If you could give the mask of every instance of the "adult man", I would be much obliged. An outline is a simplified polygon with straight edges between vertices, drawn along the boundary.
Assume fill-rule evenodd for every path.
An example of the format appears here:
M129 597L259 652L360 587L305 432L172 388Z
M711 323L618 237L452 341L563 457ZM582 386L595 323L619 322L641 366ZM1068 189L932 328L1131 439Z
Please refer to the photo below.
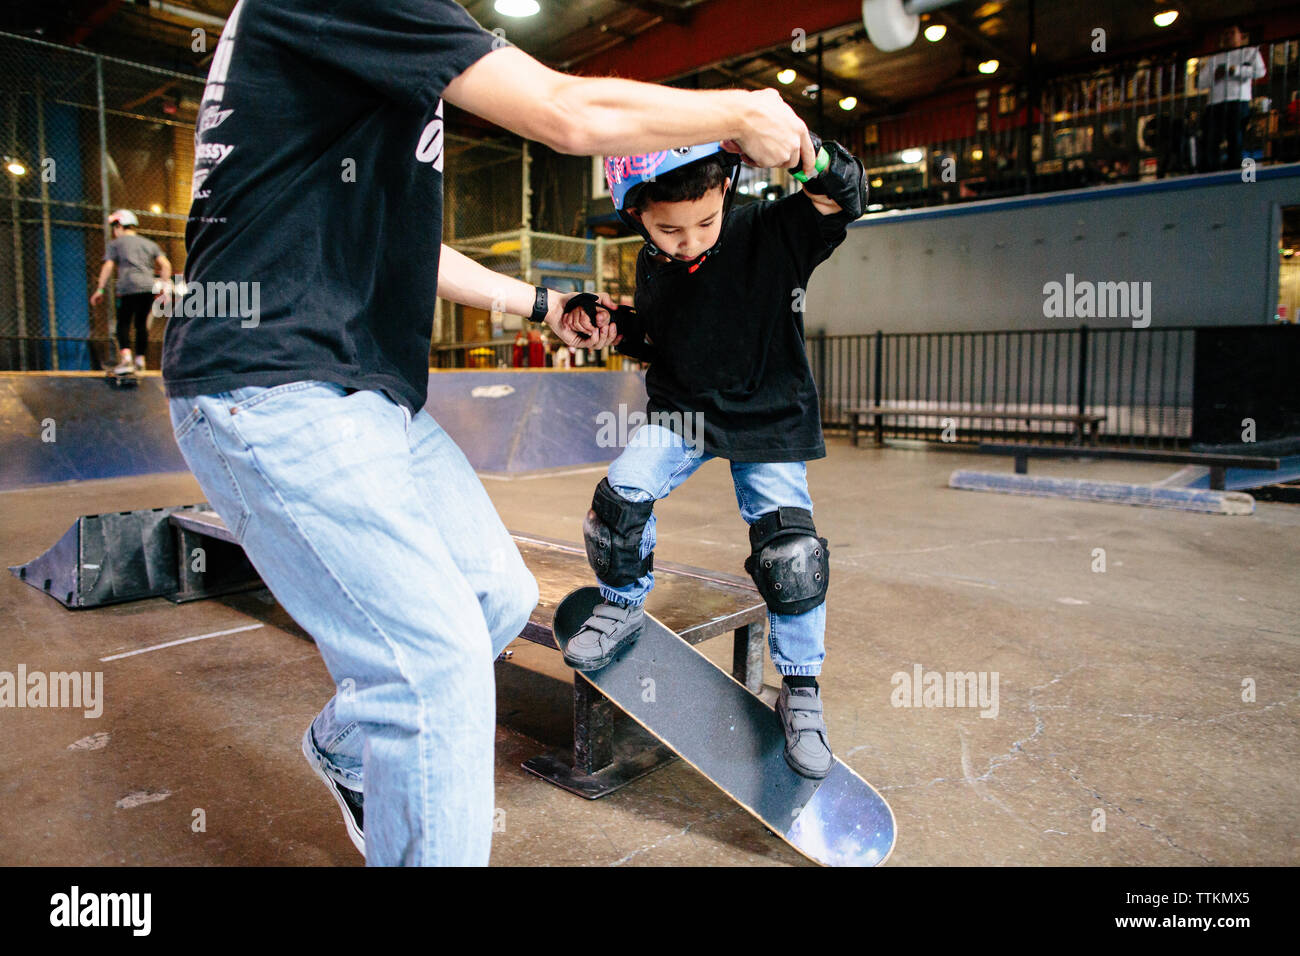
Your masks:
M137 234L138 219L130 210L120 209L110 215L108 221L112 231L112 238L107 244L95 291L89 300L95 307L101 303L114 267L118 268L117 291L116 335L119 351L119 361L113 372L121 374L145 369L148 341L148 320L155 298L165 294L171 279L171 263L156 243ZM163 292L155 293L155 272L162 283Z
M1205 125L1205 169L1209 171L1224 169L1241 169L1244 133L1249 114L1254 81L1266 76L1267 70L1258 48L1245 46L1247 39L1239 26L1232 25L1222 33L1221 52L1202 59L1198 71L1197 89L1208 91Z
M304 734L303 751L339 801L350 833L372 864L486 864L493 809L493 658L519 632L537 599L536 585L465 458L423 407L434 296L544 321L570 345L582 337L560 323L567 297L492 272L440 244L443 99L518 133L568 153L638 152L711 139L724 140L762 166L814 165L808 131L774 92L688 92L611 79L582 79L555 73L483 30L452 0L341 0L325 8L311 0L240 0L228 21L213 60L198 122L186 285L205 307L178 306L168 329L164 365L178 443L201 485L280 602L315 639L339 691ZM617 331L583 322L591 348L609 345Z

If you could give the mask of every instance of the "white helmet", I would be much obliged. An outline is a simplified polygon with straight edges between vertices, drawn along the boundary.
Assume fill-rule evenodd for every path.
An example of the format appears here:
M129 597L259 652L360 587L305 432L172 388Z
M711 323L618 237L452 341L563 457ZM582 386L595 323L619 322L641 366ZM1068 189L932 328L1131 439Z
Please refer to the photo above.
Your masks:
M108 218L109 224L116 224L124 227L134 227L138 226L138 220L134 213L126 209L119 209L112 213Z

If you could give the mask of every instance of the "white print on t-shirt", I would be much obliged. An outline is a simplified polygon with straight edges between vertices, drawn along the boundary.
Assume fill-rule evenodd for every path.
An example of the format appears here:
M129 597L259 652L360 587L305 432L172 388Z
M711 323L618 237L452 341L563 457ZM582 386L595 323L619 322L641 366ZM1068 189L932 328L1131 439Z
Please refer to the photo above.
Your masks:
M434 169L441 173L444 165L443 121L443 103L440 98L435 113L435 118L426 125L421 133L415 154L418 161L422 163L429 162L433 164Z
M203 142L203 134L222 124L234 110L219 110L232 57L238 22L244 0L239 0L227 20L214 55L202 98L202 108L195 132L195 160L191 190L192 201L207 197L209 192L200 188L214 167L228 157L235 147L231 144Z
M224 160L235 147L229 144L209 143L201 143L196 146L195 153L196 159L212 159L214 166Z
M201 114L197 129L198 132L204 132L220 125L233 111L232 109L220 110L214 105L205 108Z

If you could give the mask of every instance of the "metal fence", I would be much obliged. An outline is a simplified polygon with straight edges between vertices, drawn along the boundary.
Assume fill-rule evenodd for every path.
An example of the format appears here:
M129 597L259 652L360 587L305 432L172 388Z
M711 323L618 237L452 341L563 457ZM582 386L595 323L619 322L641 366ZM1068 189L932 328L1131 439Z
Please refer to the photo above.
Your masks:
M97 368L113 356L115 324L112 288L98 308L88 302L104 257L109 211L128 208L140 219L139 233L157 241L179 276L185 269L184 230L190 203L195 123L204 79L0 32L0 154L3 158L4 195L0 197L0 370L71 370ZM444 235L448 244L497 272L562 289L607 291L630 300L638 241L574 238L533 229L529 145L448 134L444 189ZM509 336L519 320L439 301L435 318L434 343L460 343L456 349L434 349L432 365L509 364ZM158 367L164 323L152 322L149 366ZM468 353L487 339L492 355ZM545 200L560 201L548 188Z
M808 337L807 352L820 397L823 423L827 428L849 428L854 407L881 406L911 413L888 416L883 431L889 437L966 442L1018 436L1044 441L1071 441L1077 426L1068 422L982 418L979 413L1086 414L1102 415L1101 440L1106 443L1173 449L1186 447L1191 439L1195 328L1137 329L1094 329L1084 326L1070 330L874 334Z
M856 143L871 175L873 209L899 209L1225 169L1227 137L1206 114L1216 54L1202 57L1151 56L1086 72L1047 78L1030 87L1020 81L1001 83L991 76L987 86L963 93L962 102L869 120ZM1288 39L1258 46L1268 74L1252 84L1250 111L1244 134L1244 156L1259 164L1300 161L1300 40Z
M111 295L96 309L88 300L104 255L107 213L115 208L130 208L140 220L139 232L157 242L180 274L184 268L184 225L190 201L194 125L203 79L0 33L0 152L4 158L4 194L0 203L0 369L87 369L105 355L113 323ZM161 322L151 335L161 336Z

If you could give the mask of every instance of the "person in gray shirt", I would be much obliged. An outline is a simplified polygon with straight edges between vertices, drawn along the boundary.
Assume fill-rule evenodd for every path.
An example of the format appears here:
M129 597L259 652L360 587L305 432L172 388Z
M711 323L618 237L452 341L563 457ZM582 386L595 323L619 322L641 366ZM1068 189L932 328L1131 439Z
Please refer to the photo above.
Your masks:
M171 280L171 264L159 246L151 240L136 233L138 220L132 212L122 209L109 216L113 237L107 245L96 289L90 300L95 307L103 301L106 286L116 264L118 270L116 336L119 348L119 363L113 371L123 373L145 368L148 343L148 318L155 298L164 293ZM155 278L161 278L164 292L155 293Z

